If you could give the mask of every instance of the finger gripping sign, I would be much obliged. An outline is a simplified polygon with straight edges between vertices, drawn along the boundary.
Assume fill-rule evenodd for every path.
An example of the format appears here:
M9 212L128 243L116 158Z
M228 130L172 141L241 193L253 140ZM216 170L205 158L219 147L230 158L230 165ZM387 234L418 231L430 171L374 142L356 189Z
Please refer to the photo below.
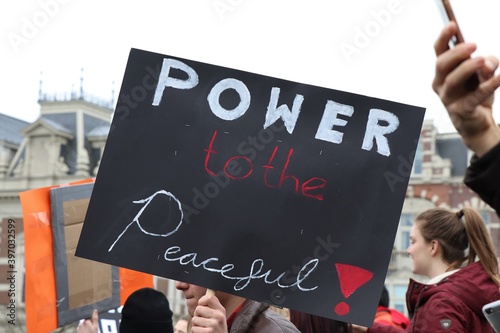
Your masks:
M401 168L402 159L411 168L425 112L422 108L379 99L270 77L132 48L129 58L113 120L76 253L78 256L203 286L252 299L344 321L367 325L372 323L385 277L410 173Z

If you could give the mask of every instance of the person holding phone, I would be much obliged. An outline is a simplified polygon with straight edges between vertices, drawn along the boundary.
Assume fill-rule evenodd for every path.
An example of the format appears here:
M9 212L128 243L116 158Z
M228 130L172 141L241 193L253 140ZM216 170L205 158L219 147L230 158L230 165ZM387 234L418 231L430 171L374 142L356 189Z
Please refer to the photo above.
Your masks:
M490 236L481 215L472 208L465 208L457 212L442 208L432 208L418 215L411 230L410 245L407 250L412 260L412 273L429 277L428 283L424 284L411 279L407 291L407 305L411 319L408 327L404 330L375 322L370 329L353 325L353 332L386 333L401 333L405 332L420 333L438 332L449 333L480 332L491 333L492 329L482 312L482 306L500 298L500 278L496 253Z
M462 42L450 49L449 42L459 31L456 22L450 22L441 32L434 46L437 57L435 77L432 84L432 88L440 98L447 111L454 126L462 138L465 145L475 153L463 182L474 191L500 215L500 129L494 119L493 112L494 93L500 85L500 75L495 75L495 71L498 67L500 61L495 57L472 57L472 53L476 50L476 45L472 43ZM479 77L480 84L472 91L466 89L466 83L471 76L477 74Z

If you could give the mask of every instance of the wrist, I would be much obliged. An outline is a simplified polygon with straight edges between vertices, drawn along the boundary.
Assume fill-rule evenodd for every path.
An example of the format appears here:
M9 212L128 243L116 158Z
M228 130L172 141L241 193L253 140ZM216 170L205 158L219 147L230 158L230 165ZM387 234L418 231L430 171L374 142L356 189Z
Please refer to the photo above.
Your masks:
M500 128L494 127L479 136L468 138L464 138L464 142L467 147L471 150L479 157L483 156L485 154L500 143Z

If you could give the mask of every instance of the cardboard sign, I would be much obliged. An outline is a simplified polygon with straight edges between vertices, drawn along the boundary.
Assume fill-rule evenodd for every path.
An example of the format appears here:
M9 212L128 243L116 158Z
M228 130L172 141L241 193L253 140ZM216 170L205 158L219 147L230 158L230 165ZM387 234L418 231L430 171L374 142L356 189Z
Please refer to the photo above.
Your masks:
M77 257L74 254L81 231L93 187L93 183L83 185L54 188L50 190L51 198L52 226L53 234L57 300L58 326L60 327L77 321L88 316L95 309L101 311L116 308L120 305L120 281L118 267L100 263Z
M92 299L89 306L75 307L70 308L63 297L75 296L75 289L68 290L68 276L75 272L85 273L81 267L76 267L70 272L70 266L60 261L56 262L58 257L65 261L60 255L66 253L65 243L61 243L61 237L54 241L53 237L54 229L60 230L60 226L53 226L51 206L57 209L62 206L51 201L51 191L55 189L70 188L75 187L75 193L82 193L77 189L81 186L85 189L83 197L77 200L87 200L91 197L88 187L92 185L93 179L88 179L77 182L35 189L19 193L22 206L25 240L25 287L26 333L44 333L53 331L59 326L61 319L65 320L79 311L79 319L89 317L95 305L101 307L107 304L95 304ZM151 275L123 268L118 268L119 276L120 304L124 304L129 295L138 289L145 287L153 287L153 280ZM85 211L81 205L77 205L79 209L70 211L72 220L84 219ZM64 200L66 197L60 197L60 203L67 201L67 204L72 205L71 200ZM102 296L103 290L96 289L94 294ZM66 265L67 270L64 274L62 269ZM86 295L90 294L87 289ZM72 256L69 255L66 260Z
M371 325L386 274L425 110L421 108L354 94L279 79L145 51L133 49L130 54L118 102L76 254L83 257L207 287L252 299L344 321Z

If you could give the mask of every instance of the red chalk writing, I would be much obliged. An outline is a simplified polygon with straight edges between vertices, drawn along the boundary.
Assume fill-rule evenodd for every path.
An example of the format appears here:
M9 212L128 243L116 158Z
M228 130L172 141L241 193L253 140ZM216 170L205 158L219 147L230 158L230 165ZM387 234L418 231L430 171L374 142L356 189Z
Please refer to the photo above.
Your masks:
M323 194L319 191L325 187L327 182L326 179L319 177L312 177L302 182L298 177L286 172L291 162L294 151L292 147L289 149L285 163L280 169L273 164L275 157L279 152L279 148L277 145L272 152L266 164L261 167L265 169L263 176L263 181L265 186L272 188L281 189L285 181L292 182L294 192L299 193L304 196L318 200L323 200ZM254 166L252 161L248 157L240 155L230 157L225 163L222 170L227 177L233 180L242 180L251 176L254 170ZM217 172L212 169L210 163L218 152L214 147L217 136L217 130L215 130L208 147L204 150L206 153L204 161L204 167L207 173L212 176L216 176ZM244 166L246 171L243 175L239 175L236 170L236 166ZM279 175L278 181L276 181L277 175Z

